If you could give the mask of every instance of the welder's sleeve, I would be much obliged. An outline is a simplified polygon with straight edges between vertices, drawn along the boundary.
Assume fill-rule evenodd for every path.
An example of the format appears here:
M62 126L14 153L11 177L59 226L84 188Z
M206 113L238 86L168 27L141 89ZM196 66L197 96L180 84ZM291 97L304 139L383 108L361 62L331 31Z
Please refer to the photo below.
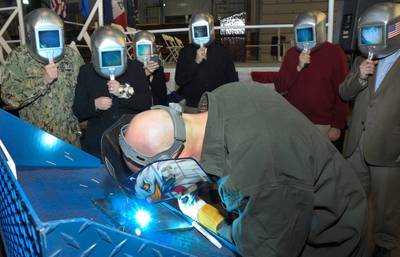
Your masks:
M230 225L224 224L218 230L218 234L235 244L243 256L253 256L286 257L299 256L306 242L311 227L313 222L312 191L301 189L291 186L286 185L284 186L276 186L259 193L249 199L243 213Z

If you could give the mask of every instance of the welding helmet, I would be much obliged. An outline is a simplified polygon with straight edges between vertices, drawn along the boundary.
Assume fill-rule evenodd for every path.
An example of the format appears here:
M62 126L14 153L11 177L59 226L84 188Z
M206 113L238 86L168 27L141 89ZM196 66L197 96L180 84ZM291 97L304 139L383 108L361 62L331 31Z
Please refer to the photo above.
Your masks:
M127 125L131 121L134 116L133 114L123 114L121 118L110 127L105 130L101 138L101 158L111 176L120 184L128 178L132 173L128 168L125 163L123 157L118 141L119 134L122 126Z
M164 151L154 156L147 156L137 151L130 146L127 142L125 138L125 133L129 125L129 124L122 127L119 137L119 143L122 151L125 157L137 165L144 166L158 160L163 160L170 159L179 154L183 149L186 139L185 126L182 117L182 110L179 104L171 103L169 107L158 105L154 106L150 109L160 109L168 112L172 120L174 129L174 142L171 147Z
M40 8L32 11L26 15L24 19L26 34L26 45L31 56L36 60L42 63L48 63L60 60L64 53L64 24L61 18L53 11L47 8Z
M180 158L176 159L172 159L160 160L153 162L127 178L123 183L124 187L128 189L130 193L139 199L144 199L151 203L152 203L173 198L177 198L191 193L195 191L206 182L210 181L208 177L197 161L191 158Z
M92 63L96 72L101 76L105 78L113 79L121 75L126 71L127 65L127 60L126 41L124 33L117 29L111 26L105 26L99 28L95 30L91 37L91 43Z
M306 12L297 16L294 22L294 29L296 48L301 51L304 50L311 50L317 47L321 44L325 42L327 38L326 25L326 16L323 12L317 11L309 11L311 12Z
M214 19L213 16L207 13L202 13L198 14L194 14L191 18L189 24L189 42L198 47L203 46L207 46L212 43L215 39L214 23Z
M119 136L119 144L124 157L129 162L134 163L135 166L141 166L140 170L135 172L125 180L121 182L124 188L132 194L141 199L146 199L150 202L155 202L167 198L176 197L179 195L183 195L196 190L198 185L208 180L207 176L198 163L194 160L189 158L181 159L176 159L183 149L186 138L185 131L185 126L182 117L182 108L177 104L170 104L170 107L162 106L155 106L151 109L160 109L166 111L170 115L174 129L174 143L166 150L153 156L147 156L135 150L132 146L128 144L125 138L125 133L128 125L122 126Z
M378 3L368 8L360 17L358 21L358 48L362 54L371 58L373 57L378 58L383 58L391 54L400 48L400 3Z
M146 31L140 31L135 34L133 41L133 43L135 47L136 59L143 63L146 63L149 58L156 52L155 37L153 33Z

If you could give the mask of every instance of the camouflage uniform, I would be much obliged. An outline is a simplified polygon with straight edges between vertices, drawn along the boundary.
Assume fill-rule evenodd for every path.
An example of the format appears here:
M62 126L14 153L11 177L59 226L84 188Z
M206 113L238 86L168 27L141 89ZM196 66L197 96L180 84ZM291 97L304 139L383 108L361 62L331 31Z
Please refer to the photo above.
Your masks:
M46 83L44 79L44 68L45 64L40 63L32 58L26 46L20 46L11 52L6 63L3 75L3 84L1 87L1 96L4 102L13 108L18 108L20 117L26 120L51 134L79 147L79 124L77 118L73 115L72 108L77 76L79 72L79 67L83 64L83 60L78 52L69 47L65 47L65 52L63 57L58 63L58 78L50 84Z

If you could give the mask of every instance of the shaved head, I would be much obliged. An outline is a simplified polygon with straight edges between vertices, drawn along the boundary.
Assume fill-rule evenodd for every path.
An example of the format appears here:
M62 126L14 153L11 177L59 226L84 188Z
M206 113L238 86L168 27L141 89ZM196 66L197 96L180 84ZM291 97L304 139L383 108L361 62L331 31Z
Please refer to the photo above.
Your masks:
M143 112L136 115L131 121L127 129L125 136L127 143L140 153L147 156L153 156L171 147L174 142L174 129L172 119L167 111L158 109Z

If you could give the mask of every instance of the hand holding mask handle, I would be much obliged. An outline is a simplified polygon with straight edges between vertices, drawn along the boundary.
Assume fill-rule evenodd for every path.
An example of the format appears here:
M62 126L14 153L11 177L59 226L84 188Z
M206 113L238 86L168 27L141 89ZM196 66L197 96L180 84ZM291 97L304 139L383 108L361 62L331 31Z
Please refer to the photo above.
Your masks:
M113 101L114 101L115 97L119 97L120 93L119 92L119 86L120 88L119 82L115 81L115 75L112 70L110 74L110 80L107 82L108 90L110 94Z
M304 44L304 47L298 58L297 71L299 72L308 66L310 62L310 51L308 47L308 43Z
M110 80L107 82L108 90L113 100L116 97L124 99L129 99L134 93L134 88L129 84L128 83L120 84L120 82L115 80L115 76L114 74L110 74Z
M368 47L368 60L373 60L374 54L374 47Z
M362 62L359 67L359 80L360 84L365 85L367 85L368 77L373 75L375 73L376 65L378 61L376 60L372 60L374 55L372 51L369 51L368 56L368 58L363 61Z
M201 48L203 49L204 47L204 60L207 60L207 48L205 48L203 42L200 47Z
M49 64L55 63L54 62L53 53L51 52L49 52L48 59Z
M303 53L310 54L310 51L308 43L305 43L303 51ZM303 68L307 68L309 66L310 62L306 62L306 64L305 62Z
M204 60L207 60L207 48L205 48L203 44L200 44L200 48L198 50L197 48L196 54L195 61L198 65L199 64Z
M44 68L44 79L47 84L50 84L57 80L58 76L58 71L57 64L54 63L53 54L52 52L49 52L48 57L49 64L45 65Z

